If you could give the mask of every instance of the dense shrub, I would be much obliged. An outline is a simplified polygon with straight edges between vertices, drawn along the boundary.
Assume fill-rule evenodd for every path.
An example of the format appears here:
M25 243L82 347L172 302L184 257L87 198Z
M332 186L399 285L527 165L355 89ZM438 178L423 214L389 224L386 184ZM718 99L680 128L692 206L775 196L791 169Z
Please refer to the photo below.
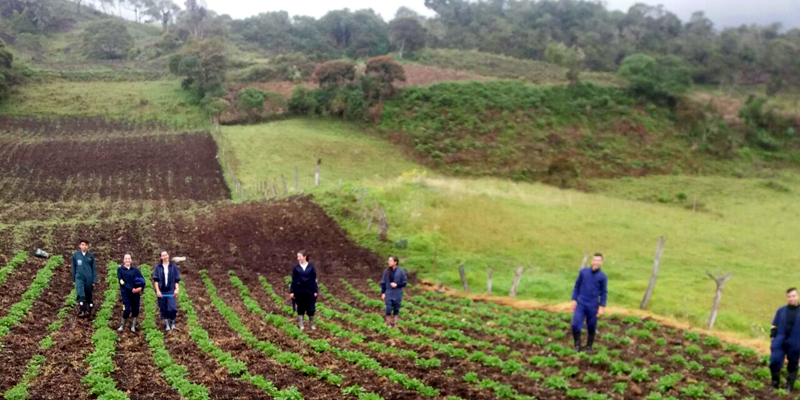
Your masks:
M389 56L380 56L369 59L366 65L366 71L367 76L374 78L378 85L378 98L382 99L386 97L391 97L394 93L393 81L406 81L405 71L402 66L398 64Z
M335 60L333 61L326 62L317 66L313 74L315 80L321 88L328 88L341 86L354 80L356 76L356 67L354 63L344 60Z
M7 50L4 42L0 39L0 102L6 99L10 93L11 86L14 82L15 78L12 72L13 56L10 51Z
M121 21L114 19L105 19L91 23L82 33L82 45L83 53L88 57L97 59L116 60L127 58L134 45L134 41L125 24Z
M691 72L678 57L666 56L656 58L643 54L634 54L624 59L618 71L619 76L628 81L630 90L635 94L646 98L652 101L671 105L675 105L691 86Z
M187 45L181 53L170 58L169 63L171 72L184 77L182 84L183 88L190 91L195 95L196 101L201 102L207 96L214 98L219 97L224 93L222 88L225 78L227 63L224 44L220 41L215 39L208 40L196 40Z

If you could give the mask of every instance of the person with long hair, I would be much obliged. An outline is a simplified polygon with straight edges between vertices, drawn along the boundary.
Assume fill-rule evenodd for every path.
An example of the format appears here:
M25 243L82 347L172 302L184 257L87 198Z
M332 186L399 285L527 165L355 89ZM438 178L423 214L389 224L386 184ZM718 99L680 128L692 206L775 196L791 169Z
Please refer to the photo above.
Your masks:
M397 327L403 294L403 289L407 284L407 276L404 270L399 267L399 259L395 256L389 256L388 261L388 267L384 271L381 280L381 296L386 306L385 313L385 320L388 327Z
M160 311L160 315L165 325L165 331L169 331L175 329L175 322L177 314L177 298L179 291L180 274L176 264L170 260L168 252L164 250L160 252L160 262L155 266L152 277Z
M124 330L127 319L132 316L130 331L136 333L136 324L140 309L140 299L141 293L145 285L144 279L140 271L137 267L132 265L132 258L130 254L125 254L123 260L123 265L119 266L117 270L117 277L120 287L120 293L123 306L123 311L120 322L120 326L116 331L121 332Z
M290 292L290 298L294 300L298 317L298 326L302 331L304 328L304 315L309 316L310 326L312 330L316 329L314 324L315 306L316 301L319 292L317 280L317 273L314 265L310 263L308 254L304 249L297 253L297 263L292 270Z

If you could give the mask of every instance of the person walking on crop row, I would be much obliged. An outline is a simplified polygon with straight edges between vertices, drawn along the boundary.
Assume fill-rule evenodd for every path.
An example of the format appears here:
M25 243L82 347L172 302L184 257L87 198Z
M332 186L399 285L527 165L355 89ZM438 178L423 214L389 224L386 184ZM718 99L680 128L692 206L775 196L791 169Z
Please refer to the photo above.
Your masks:
M292 277L290 289L290 298L294 300L296 304L296 309L298 316L298 326L302 331L304 328L304 315L309 316L310 325L312 330L316 329L314 324L315 306L316 301L319 292L317 280L317 273L314 265L309 262L308 253L304 250L297 253L297 259L298 263L292 270Z
M98 282L96 266L96 262L94 254L88 251L89 244L88 240L82 239L79 243L79 250L72 255L72 277L75 287L79 309L78 317L90 317L93 310L93 287Z
M140 309L140 299L141 293L146 283L139 269L132 265L132 258L130 254L124 254L123 265L118 267L117 272L117 277L120 287L121 298L123 305L123 313L120 320L120 325L117 331L122 332L125 326L126 320L132 316L130 331L136 333L136 324Z
M778 389L780 384L780 373L785 359L788 359L787 369L788 373L786 390L792 393L798 372L798 365L800 361L800 319L797 312L800 308L800 302L797 289L793 287L786 291L787 305L778 309L773 320L770 335L772 339L770 348L771 354L769 365L772 377L772 389Z
M581 332L584 321L586 321L588 333L586 352L591 355L597 327L597 318L603 314L607 300L607 278L601 269L603 262L603 254L595 253L592 260L590 268L583 268L580 272L574 286L571 305L573 312L572 330L576 352L581 352Z
M179 291L180 274L176 264L170 261L169 255L167 251L163 250L160 254L160 261L154 269L152 276L155 292L158 299L158 304L161 318L164 322L165 326L165 331L169 331L175 329L175 322L177 314L177 298Z
M403 289L407 284L407 276L404 270L399 267L399 259L393 255L388 258L388 267L383 273L381 280L381 297L385 304L385 320L388 327L392 328L392 317L395 329L397 327L403 294Z

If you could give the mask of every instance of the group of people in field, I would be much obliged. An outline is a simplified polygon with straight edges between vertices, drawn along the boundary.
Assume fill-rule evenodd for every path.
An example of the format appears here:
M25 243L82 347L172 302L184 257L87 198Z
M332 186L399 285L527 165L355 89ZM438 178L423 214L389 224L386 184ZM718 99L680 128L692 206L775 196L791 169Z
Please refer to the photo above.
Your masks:
M316 268L309 260L308 253L304 250L297 252L297 263L291 271L290 297L293 307L298 316L298 327L304 330L304 316L308 317L311 329L316 330L314 322L316 303L319 293ZM165 331L175 330L178 309L177 298L180 288L180 273L175 262L171 261L169 253L165 250L160 252L160 259L154 268L151 277ZM72 256L72 275L78 303L78 318L92 317L94 309L93 296L94 287L98 282L95 255L89 251L89 240L80 240L78 250ZM123 332L130 318L130 331L135 333L137 320L140 312L141 295L146 285L145 279L138 268L132 264L132 256L125 253L122 264L117 269L117 276L123 308L118 331ZM407 284L407 275L399 266L399 259L391 255L388 260L388 266L381 279L382 297L386 304L386 325L397 326L404 288Z
M575 282L571 299L573 317L571 327L576 352L592 354L597 328L598 317L604 314L608 295L608 278L602 270L604 259L602 253L594 253L590 267L582 268ZM797 314L800 309L800 300L797 288L789 288L787 292L787 305L778 309L772 323L770 368L772 375L772 389L780 388L780 375L784 362L788 358L788 373L786 390L791 392L796 381L800 359L800 321ZM297 264L292 268L289 295L298 318L297 322L300 329L305 329L304 318L308 317L310 329L316 330L314 319L319 292L317 271L306 250L297 252ZM168 251L163 251L151 277L165 331L175 330L177 312L177 298L181 278L177 265L171 260ZM89 317L93 311L93 288L97 283L96 257L88 250L89 242L81 239L78 250L72 255L72 275L75 286L79 308L79 317ZM145 289L146 283L139 269L132 265L131 255L126 253L117 271L123 308L118 331L123 332L127 320L132 317L130 332L136 332L136 323L139 313L141 292ZM399 258L390 255L380 281L381 297L385 304L385 322L388 327L397 327L405 287L408 283L407 273L399 267ZM582 331L585 323L588 335L585 347L582 341Z

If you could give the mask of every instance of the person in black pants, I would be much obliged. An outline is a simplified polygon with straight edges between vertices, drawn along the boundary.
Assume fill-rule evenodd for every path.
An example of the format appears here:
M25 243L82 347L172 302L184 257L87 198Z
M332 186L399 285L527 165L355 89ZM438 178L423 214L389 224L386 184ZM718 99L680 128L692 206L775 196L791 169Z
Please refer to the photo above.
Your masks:
M787 391L792 393L798 372L798 365L800 361L800 325L800 318L798 318L798 309L800 309L800 301L797 288L789 288L786 295L787 305L778 309L773 320L770 335L772 339L771 346L770 368L772 376L772 389L778 389L780 384L780 374L784 361L788 359Z
M120 292L123 305L123 313L120 321L120 325L117 331L121 333L124 329L126 320L130 317L133 317L130 328L131 332L136 332L136 324L140 309L140 295L145 285L144 279L139 269L132 265L132 258L130 254L124 254L123 265L118 267L117 272L117 277L120 287Z
M298 326L302 331L304 328L303 315L308 315L312 331L316 329L314 324L315 306L319 291L317 281L317 273L314 265L309 262L309 258L307 252L303 250L297 253L297 258L298 264L292 269L292 279L290 289L290 296L296 304L296 309L298 316Z

